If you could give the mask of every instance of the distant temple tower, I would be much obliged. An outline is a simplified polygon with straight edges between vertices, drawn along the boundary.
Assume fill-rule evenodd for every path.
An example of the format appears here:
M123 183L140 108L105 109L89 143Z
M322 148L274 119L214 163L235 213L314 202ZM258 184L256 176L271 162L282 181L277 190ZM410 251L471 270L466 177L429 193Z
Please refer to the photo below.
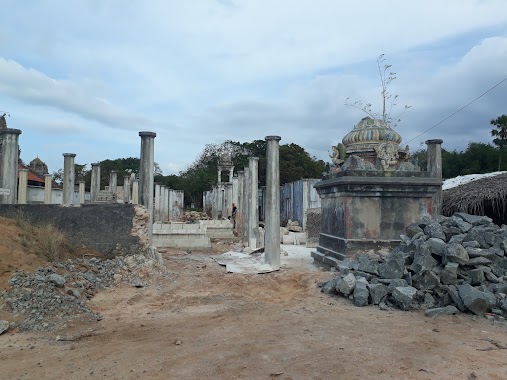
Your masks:
M40 159L37 157L31 161L29 165L30 169L32 170L42 177L44 177L44 175L49 173L47 165Z

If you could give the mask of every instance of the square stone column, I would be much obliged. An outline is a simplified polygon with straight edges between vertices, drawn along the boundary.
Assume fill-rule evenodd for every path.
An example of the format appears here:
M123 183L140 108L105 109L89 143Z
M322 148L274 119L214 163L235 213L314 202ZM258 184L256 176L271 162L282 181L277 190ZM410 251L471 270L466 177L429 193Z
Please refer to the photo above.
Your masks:
M276 269L280 267L280 182L279 159L279 142L282 138L278 136L266 136L267 146L267 150L266 157L267 161L266 182L265 219L265 255L266 261L271 267Z
M45 182L44 203L47 204L51 204L52 202L52 175L50 174L45 174L44 176Z
M85 204L85 181L81 181L83 180L79 181L79 203L81 204Z
M92 203L96 201L97 196L100 190L100 163L92 163L91 165L92 169L91 178L91 186L90 190L91 196L91 201Z
M26 204L27 202L27 197L28 175L28 169L21 168L23 169L19 169L19 176L18 195L18 199L17 203L20 204Z
M238 236L242 236L241 232L243 228L243 216L244 212L243 207L243 202L244 176L244 171L238 171L238 190L237 188L238 199L236 204L237 208L236 221L236 227Z
M123 189L123 203L130 203L131 198L130 189L130 176L124 176Z
M7 128L3 129L0 129L0 138L2 142L1 149L1 155L2 159L0 169L0 204L15 204L17 196L17 186L18 182L17 178L18 170L18 158L19 136L22 130Z
M109 186L111 193L112 191L114 201L116 202L117 196L117 173L115 170L111 170L110 175Z
M160 191L159 212L159 220L163 223L167 218L167 206L168 206L165 200L165 197L167 188L165 185L161 185L160 187Z
M164 202L165 208L164 212L165 218L164 220L166 221L170 221L170 205L169 201L170 199L170 195L171 189L167 188L165 188L164 195Z
M162 220L160 219L161 209L161 185L157 183L155 183L155 199L154 220L157 221Z
M249 182L250 192L249 207L249 218L248 243L251 250L256 249L259 242L259 221L258 198L258 165L259 157L249 157L249 169L250 175Z
M132 204L137 205L139 204L139 181L138 179L134 179L134 180L132 183Z
M248 235L250 219L250 201L249 203L250 197L250 172L249 167L244 167L244 179L243 196L243 200L242 209L244 210L243 215L242 241L248 246Z
M172 221L173 219L173 209L175 197L175 191L172 189L168 189L168 221Z
M74 202L74 197L75 175L75 167L74 163L76 154L72 153L63 153L64 160L63 179L63 195L62 206L71 206Z

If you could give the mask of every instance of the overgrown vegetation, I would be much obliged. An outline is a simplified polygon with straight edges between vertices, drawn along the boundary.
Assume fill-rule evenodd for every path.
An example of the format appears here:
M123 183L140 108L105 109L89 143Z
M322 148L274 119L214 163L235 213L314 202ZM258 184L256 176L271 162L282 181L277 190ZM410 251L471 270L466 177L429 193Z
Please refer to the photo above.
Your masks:
M67 243L65 235L51 223L37 224L31 223L27 216L21 212L18 212L15 219L16 223L21 230L20 242L28 251L46 259L49 261L57 261L61 259L65 256L65 251L72 249Z
M375 119L380 119L384 121L386 125L392 128L396 127L399 122L401 122L401 115L405 113L412 106L405 105L402 112L395 116L392 115L392 111L397 105L399 96L396 94L394 95L389 92L389 86L396 78L396 72L391 71L392 65L386 63L385 55L381 54L377 59L377 68L381 84L381 92L380 92L382 104L382 112L376 112L372 110L372 103L365 103L360 100L350 103L348 97L345 101L345 105L351 107L358 109Z

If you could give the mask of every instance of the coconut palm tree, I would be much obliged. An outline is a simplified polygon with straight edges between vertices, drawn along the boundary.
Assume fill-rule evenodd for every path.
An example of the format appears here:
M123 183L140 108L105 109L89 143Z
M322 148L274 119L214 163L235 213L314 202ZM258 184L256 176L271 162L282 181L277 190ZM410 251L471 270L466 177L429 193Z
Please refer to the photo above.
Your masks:
M507 145L507 115L502 115L495 119L491 120L490 124L496 126L491 132L492 137L494 137L493 142L499 149L499 154L498 171L502 170L501 169L501 162L503 150L503 147Z

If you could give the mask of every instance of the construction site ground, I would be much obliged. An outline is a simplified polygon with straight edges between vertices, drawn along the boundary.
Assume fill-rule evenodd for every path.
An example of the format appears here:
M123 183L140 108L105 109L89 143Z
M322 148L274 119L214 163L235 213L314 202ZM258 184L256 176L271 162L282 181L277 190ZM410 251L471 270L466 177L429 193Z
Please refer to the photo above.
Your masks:
M507 372L507 329L505 323L469 315L444 316L433 319L424 316L423 311L383 311L375 307L355 307L349 300L321 294L317 282L331 278L332 273L314 268L306 260L294 261L294 265L285 265L276 273L251 275L229 274L213 260L212 256L231 249L230 244L214 244L212 252L191 253L170 249L163 253L168 275L152 279L147 286L139 288L126 284L100 291L90 302L93 309L103 314L102 321L71 325L64 330L43 333L21 332L11 329L0 336L0 379L328 379L506 379ZM23 270L40 264L39 258L30 257L29 264L23 261ZM2 244L2 261L5 265L5 246L14 251L17 246Z

